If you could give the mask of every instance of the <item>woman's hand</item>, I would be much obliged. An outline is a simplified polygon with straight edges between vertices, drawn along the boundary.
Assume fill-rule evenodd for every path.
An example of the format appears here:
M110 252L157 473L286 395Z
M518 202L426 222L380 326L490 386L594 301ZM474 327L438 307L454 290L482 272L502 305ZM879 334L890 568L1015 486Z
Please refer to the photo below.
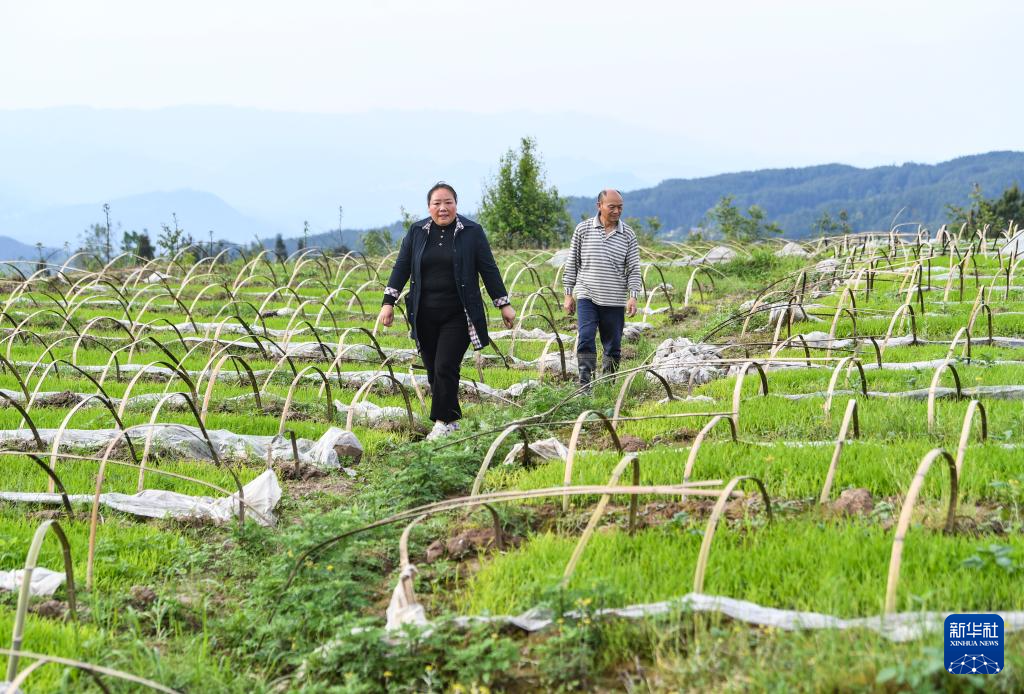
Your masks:
M378 318L379 323L386 327L390 327L392 325L394 317L394 309L392 305L388 304L384 304L381 308Z
M513 307L509 303L501 308L501 315L505 326L509 329L513 329L514 320L516 313Z

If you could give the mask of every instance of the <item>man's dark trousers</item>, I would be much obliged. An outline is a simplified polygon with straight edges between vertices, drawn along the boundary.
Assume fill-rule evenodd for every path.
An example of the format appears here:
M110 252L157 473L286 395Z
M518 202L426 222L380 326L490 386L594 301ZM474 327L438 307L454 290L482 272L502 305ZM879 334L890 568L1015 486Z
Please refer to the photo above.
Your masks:
M581 381L584 375L582 370L589 366L592 371L596 365L596 337L599 332L604 352L602 370L606 373L614 372L617 368L621 353L621 341L625 320L625 306L601 306L586 298L580 298L577 303L578 331L577 357L581 365Z

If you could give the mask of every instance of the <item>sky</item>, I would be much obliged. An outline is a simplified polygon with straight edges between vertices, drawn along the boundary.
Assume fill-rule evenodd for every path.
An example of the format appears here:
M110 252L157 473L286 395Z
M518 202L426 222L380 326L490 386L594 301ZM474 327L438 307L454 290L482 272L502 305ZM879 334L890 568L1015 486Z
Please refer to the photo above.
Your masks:
M900 0L660 2L543 1L426 3L409 0L346 1L178 0L172 3L114 1L0 0L0 111L76 105L107 109L153 109L189 105L217 105L314 114L360 114L444 111L495 116L517 113L614 123L607 134L556 153L561 158L614 162L614 171L637 170L638 180L705 175L743 169L836 162L867 166L914 161L932 163L967 154L1002 149L1024 149L1024 92L1019 88L1022 3L997 0L972 2ZM671 145L672 159L654 166L620 145L631 129ZM422 137L422 150L442 154L457 134L445 130Z

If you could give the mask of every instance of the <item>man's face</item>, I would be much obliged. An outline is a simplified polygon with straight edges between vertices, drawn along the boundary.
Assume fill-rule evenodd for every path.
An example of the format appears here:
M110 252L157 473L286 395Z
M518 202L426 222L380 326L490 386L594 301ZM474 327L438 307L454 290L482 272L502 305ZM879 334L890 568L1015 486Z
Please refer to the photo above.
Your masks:
M446 226L455 220L457 208L454 196L450 191L444 188L439 188L433 192L430 198L428 209L429 214L432 220L440 226Z
M620 194L614 191L608 191L602 200L598 205L601 221L606 224L614 224L619 222L623 209L623 200Z

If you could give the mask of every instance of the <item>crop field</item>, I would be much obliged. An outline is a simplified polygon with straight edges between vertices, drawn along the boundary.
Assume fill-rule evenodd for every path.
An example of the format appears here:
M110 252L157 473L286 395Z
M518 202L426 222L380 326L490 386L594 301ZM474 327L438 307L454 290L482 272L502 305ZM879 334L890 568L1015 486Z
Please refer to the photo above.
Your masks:
M352 692L617 691L1020 691L1024 684L1024 340L1024 259L1004 244L1013 230L908 233L893 229L797 244L670 244L642 249L644 288L636 318L627 319L621 368L584 391L575 379L575 318L562 312L561 268L555 251L501 252L496 256L518 316L513 331L489 308L493 346L467 354L462 373L463 427L450 437L427 443L429 388L401 307L390 329L375 320L393 257L333 256L308 248L286 258L193 250L156 260L79 258L62 266L0 263L0 656L10 691ZM1005 668L996 676L952 676L943 667L941 622L950 612L1000 612L1007 625Z

